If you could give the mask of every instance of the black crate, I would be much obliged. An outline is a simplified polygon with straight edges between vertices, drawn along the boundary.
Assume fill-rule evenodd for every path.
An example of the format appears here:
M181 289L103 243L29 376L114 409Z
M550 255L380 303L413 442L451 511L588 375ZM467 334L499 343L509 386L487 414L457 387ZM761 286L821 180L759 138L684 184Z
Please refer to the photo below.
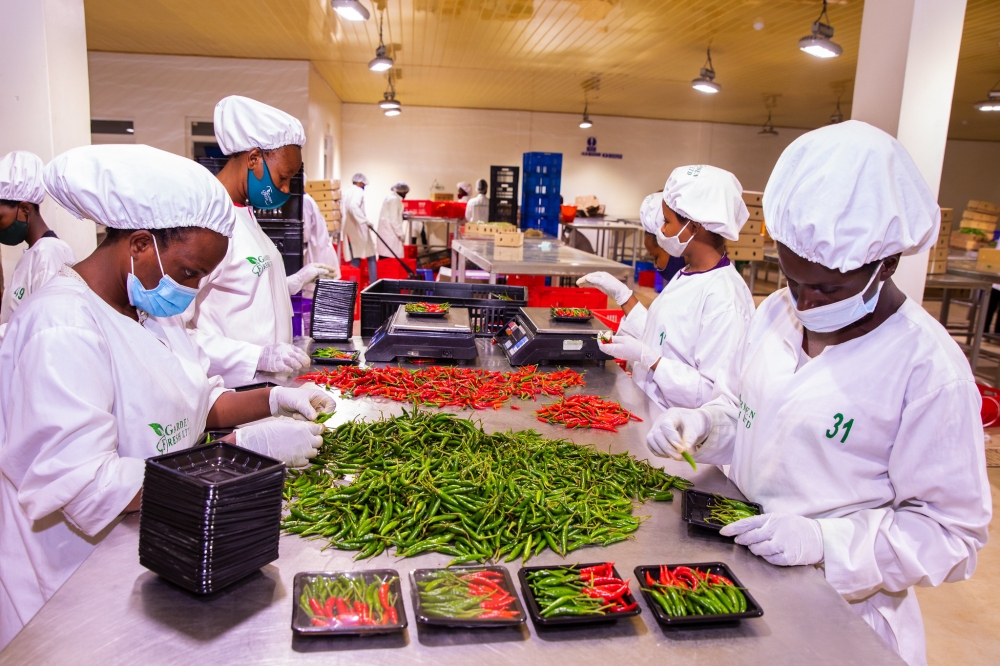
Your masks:
M286 275L290 275L300 270L303 266L303 221L294 219L258 219L258 223L267 236L272 240L282 257Z
M372 284L361 293L361 336L370 337L397 310L399 305L413 302L448 303L453 307L465 307L469 309L470 324L478 337L489 337L514 316L518 308L527 306L527 287L519 286L381 279ZM512 300L499 299L502 294Z
M520 168L515 166L491 166L489 221L494 222L506 222L517 225L518 203L519 199L518 195Z

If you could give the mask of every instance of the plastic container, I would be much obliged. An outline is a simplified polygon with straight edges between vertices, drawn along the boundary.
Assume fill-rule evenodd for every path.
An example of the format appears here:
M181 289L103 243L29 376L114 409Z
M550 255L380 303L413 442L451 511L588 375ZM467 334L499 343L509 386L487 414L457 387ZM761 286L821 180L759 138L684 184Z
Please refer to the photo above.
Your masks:
M512 579L506 567L500 566L471 566L469 567L453 567L446 569L417 569L410 574L411 599L417 623L423 624L465 628L487 628L516 626L525 622L526 614L518 596ZM504 619L452 618L434 616L427 613L419 593L419 584L441 571L449 571L459 576L478 571L489 571L502 573L503 577L497 585L515 599L508 609L517 613L516 618Z
M976 383L982 398L981 415L984 428L995 426L1000 419L1000 390Z
M300 270L303 266L303 222L299 219L258 219L258 223L261 228L274 244L281 256L285 269L286 274L290 275ZM272 261L277 260L273 256Z
M395 258L377 259L377 270L379 278L394 279L410 279L409 274ZM417 260L414 258L402 258L402 261L408 266L415 271L417 266Z
M639 272L639 276L637 281L639 286L651 288L655 288L655 278L657 274L656 271L645 270Z
M641 261L637 261L635 265L635 271L634 278L637 282L639 280L643 271L656 271L654 262Z
M398 571L390 569L336 572L301 572L296 574L293 584L293 609L291 627L294 633L301 636L370 635L377 634L394 633L404 630L408 625L403 602ZM362 626L314 626L310 617L299 603L304 587L312 578L332 578L361 579L367 584L375 583L376 577L383 580L394 579L390 584L389 592L393 597L398 622L386 625Z
M578 564L568 567L562 567L550 565L546 566L523 567L518 571L518 576L528 613L536 626L546 627L614 622L620 619L640 615L642 610L638 607L630 611L597 615L559 616L547 618L541 616L541 610L528 582L526 574L534 571L545 570L554 570L566 568L577 570L593 566L598 566L604 562L597 563ZM626 604L630 605L636 601L631 589L622 599ZM618 578L623 580L616 568L612 567L613 575Z
M509 320L519 308L527 305L527 289L517 286L405 280L379 280L361 292L361 336L369 337L403 304L423 301L435 303L448 303L453 307L468 307L470 323L478 337L489 337ZM500 300L499 295L508 296L511 300Z
M342 350L345 351L352 352L350 358L335 358L318 356L314 354L310 356L312 363L322 365L353 365L358 363L360 351L358 350Z
M745 587L736 577L728 566L721 562L710 562L706 563L680 564L665 564L670 570L682 565L692 569L697 569L727 578L743 591L747 604L747 610L741 613L720 614L716 615L674 616L667 615L660 605L644 588L645 575L648 571L654 578L658 578L660 565L637 566L634 570L636 580L640 582L640 586L645 601L658 623L668 626L685 625L703 625L735 622L743 619L760 617L764 614L763 610Z
M578 209L577 206L560 205L560 210L561 222L568 224L574 221Z
M532 291L529 295L529 307L572 307L594 309L607 309L608 297L600 289L583 287L543 287Z
M409 259L416 259L418 255L418 247L415 245L403 245L404 253L404 258Z
M724 525L708 521L714 501L713 494L703 492L688 488L684 492L682 514L683 519L690 524L703 528L717 531L721 530ZM763 513L762 505L744 500L739 500L756 509L758 513Z

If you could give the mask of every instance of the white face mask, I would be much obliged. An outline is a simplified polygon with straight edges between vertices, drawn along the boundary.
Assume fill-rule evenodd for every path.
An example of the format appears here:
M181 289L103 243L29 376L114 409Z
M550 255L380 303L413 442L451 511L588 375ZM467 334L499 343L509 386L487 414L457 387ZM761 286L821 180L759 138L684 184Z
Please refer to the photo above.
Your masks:
M681 257L694 236L683 242L679 240L680 236L691 222L687 222L681 230L676 236L666 237L662 231L662 227L657 230L656 236L657 244L670 255L674 257Z
M879 281L876 292L868 302L864 302L864 295L878 275L882 266L881 261L869 281L859 293L843 300L810 309L805 311L799 310L796 303L795 315L806 330L818 333L827 333L837 331L848 326L874 311L876 307L883 282Z

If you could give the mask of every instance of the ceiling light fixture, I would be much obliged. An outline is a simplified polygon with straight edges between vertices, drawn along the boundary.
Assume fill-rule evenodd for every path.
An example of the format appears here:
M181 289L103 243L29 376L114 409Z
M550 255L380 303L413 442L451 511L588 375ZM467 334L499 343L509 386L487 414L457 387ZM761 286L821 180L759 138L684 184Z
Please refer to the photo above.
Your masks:
M840 107L840 98L838 98L835 111L830 117L830 124L838 124L844 121L844 115Z
M987 99L976 103L974 106L977 110L987 112L1000 112L1000 87L1000 81L998 81L988 93Z
M758 132L759 135L770 136L777 136L778 134L774 127L772 123L772 113L770 109L769 111L767 119L763 125L761 131Z
M692 87L696 90L706 93L714 94L721 91L721 86L713 80L716 74L712 64L710 46L707 50L707 59L705 65L700 71L700 76L692 81Z
M592 128L593 124L589 117L588 112L588 105L585 100L585 108L581 122L579 124L580 129L587 129Z
M359 0L331 0L331 6L343 19L350 21L367 21L370 17L369 11L361 4Z
M827 0L823 0L823 8L819 17L812 25L811 35L801 38L798 43L801 50L813 56L821 58L833 58L841 55L843 51L842 47L831 41L834 34L834 28L828 23L821 22L824 16L829 23L829 17L827 13Z
M386 56L386 49L383 39L383 26L385 10L384 5L380 14L379 27L379 45L376 51L376 57L369 62L369 70L376 72L383 72L387 71L393 67L394 63L393 58Z
M378 104L386 116L398 116L401 112L401 103L395 99L395 92L391 71L388 77L388 88L384 94L383 99Z

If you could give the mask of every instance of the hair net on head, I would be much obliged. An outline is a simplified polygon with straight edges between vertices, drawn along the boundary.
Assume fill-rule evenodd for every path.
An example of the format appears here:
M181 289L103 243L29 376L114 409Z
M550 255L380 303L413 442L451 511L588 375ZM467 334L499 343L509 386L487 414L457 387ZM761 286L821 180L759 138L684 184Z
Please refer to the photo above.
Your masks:
M41 159L34 154L26 151L13 151L4 156L0 161L0 199L38 204L44 200L45 192L42 177L44 165Z
M479 179L476 183L476 191L479 193L483 193L485 194L488 190L488 182L484 179Z
M405 182L397 182L391 189L397 192L409 192L410 188Z
M472 193L472 187L468 182L462 181L456 184L457 189L465 191L467 193Z
M665 183L662 199L671 210L686 218L699 223L708 230L730 240L737 240L741 229L750 216L742 197L742 186L732 173L709 165L690 165L676 168Z
M226 156L258 148L262 150L272 150L288 145L305 145L305 134L301 122L290 114L252 99L235 95L224 98L216 104L214 115L214 131L221 150Z
M364 174L359 172L353 175L351 182L354 183L361 183L364 185L368 185L368 180Z
M768 181L763 198L764 214L768 232L775 239L803 258L830 268L845 272L898 253L916 254L933 246L940 227L940 209L920 173L903 146L892 136L864 122L852 120L806 133L795 140L782 153Z
M235 220L234 206L225 188L206 168L189 159L144 145L115 144L86 146L72 149L54 158L44 169L44 185L49 195L78 218L91 220L116 229L146 230L186 227L204 227L231 238Z
M661 229L665 221L663 216L662 205L662 194L658 192L649 195L644 199L640 207L640 220L645 231L651 234L656 234L657 230Z

